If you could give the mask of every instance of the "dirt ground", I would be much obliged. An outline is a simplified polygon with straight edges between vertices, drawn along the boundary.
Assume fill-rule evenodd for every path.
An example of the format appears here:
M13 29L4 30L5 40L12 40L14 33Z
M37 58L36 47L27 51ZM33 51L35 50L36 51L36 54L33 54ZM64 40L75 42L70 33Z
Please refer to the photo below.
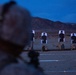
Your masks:
M51 50L56 49L54 50L59 49L58 44L59 44L58 40L58 36L56 35L51 35L53 36L47 37L47 44L46 45L47 49ZM41 39L39 38L35 38L33 45L34 50L41 50L42 48ZM64 43L65 49L70 49L71 47L71 40L70 36L65 36L65 42ZM25 50L27 49L26 47Z

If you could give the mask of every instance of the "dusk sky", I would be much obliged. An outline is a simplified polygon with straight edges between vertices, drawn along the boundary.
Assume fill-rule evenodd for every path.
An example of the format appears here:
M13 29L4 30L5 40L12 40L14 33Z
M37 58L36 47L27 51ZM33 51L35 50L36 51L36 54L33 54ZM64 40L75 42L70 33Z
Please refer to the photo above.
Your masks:
M32 16L41 17L41 18L45 18L55 21L60 21L65 22L76 23L76 0L15 0L17 1L20 6L21 4L21 6L26 8L31 12ZM2 4L10 0L0 0L0 4Z

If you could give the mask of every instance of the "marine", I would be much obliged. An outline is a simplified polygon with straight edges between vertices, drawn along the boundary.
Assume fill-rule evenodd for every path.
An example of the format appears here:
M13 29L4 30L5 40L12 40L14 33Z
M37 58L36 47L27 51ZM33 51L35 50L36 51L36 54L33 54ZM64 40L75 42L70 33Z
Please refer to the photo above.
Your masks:
M22 60L24 59L19 55L23 52L24 47L30 44L31 38L31 33L32 29L31 22L32 17L29 11L28 10L23 8L18 5L17 4L15 1L12 0L7 3L3 4L0 8L1 8L0 11L0 75L44 75L44 73L37 68L34 67L34 64L30 64L30 66L26 60ZM22 63L20 62L18 61L22 61Z

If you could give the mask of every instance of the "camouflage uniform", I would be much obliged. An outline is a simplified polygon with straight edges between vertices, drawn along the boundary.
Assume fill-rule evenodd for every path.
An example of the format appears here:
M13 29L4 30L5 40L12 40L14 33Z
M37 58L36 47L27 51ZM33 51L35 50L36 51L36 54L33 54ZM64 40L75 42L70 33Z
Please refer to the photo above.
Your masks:
M39 70L33 67L35 66L31 65L26 64L28 63L24 63L22 62L23 63L18 62L14 62L10 64L9 65L8 60L10 60L9 56L11 55L8 55L5 53L0 52L0 68L1 72L0 70L0 75L44 75L43 72L42 72ZM12 58L12 57L11 56L11 58ZM8 63L8 64L7 65L7 63ZM4 65L5 65L5 66L4 67Z
M31 37L31 33L32 29L31 24L31 16L29 12L23 8L21 8L21 7L17 5L13 5L13 7L12 5L10 9L9 7L9 11L5 10L8 12L5 13L4 11L3 17L1 13L2 11L2 7L4 6L0 6L0 22L1 20L0 25L0 75L44 75L43 72L42 72L38 69L37 69L31 64L32 65L27 65L29 64L22 62L21 64L19 61L17 57L22 52L20 49L20 52L18 52L21 47L21 49L25 48L23 47L27 45L30 43ZM20 48L17 48L17 46L20 47Z

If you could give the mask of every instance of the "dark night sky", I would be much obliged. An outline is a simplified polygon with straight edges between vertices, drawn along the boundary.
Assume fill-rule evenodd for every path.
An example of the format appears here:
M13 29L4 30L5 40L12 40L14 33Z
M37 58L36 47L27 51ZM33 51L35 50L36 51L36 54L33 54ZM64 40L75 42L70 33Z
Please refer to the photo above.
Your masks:
M21 5L23 7L27 8L31 13L33 16L45 18L55 21L59 21L66 22L76 23L76 0L16 0L20 6ZM2 4L10 0L0 0L0 4Z

